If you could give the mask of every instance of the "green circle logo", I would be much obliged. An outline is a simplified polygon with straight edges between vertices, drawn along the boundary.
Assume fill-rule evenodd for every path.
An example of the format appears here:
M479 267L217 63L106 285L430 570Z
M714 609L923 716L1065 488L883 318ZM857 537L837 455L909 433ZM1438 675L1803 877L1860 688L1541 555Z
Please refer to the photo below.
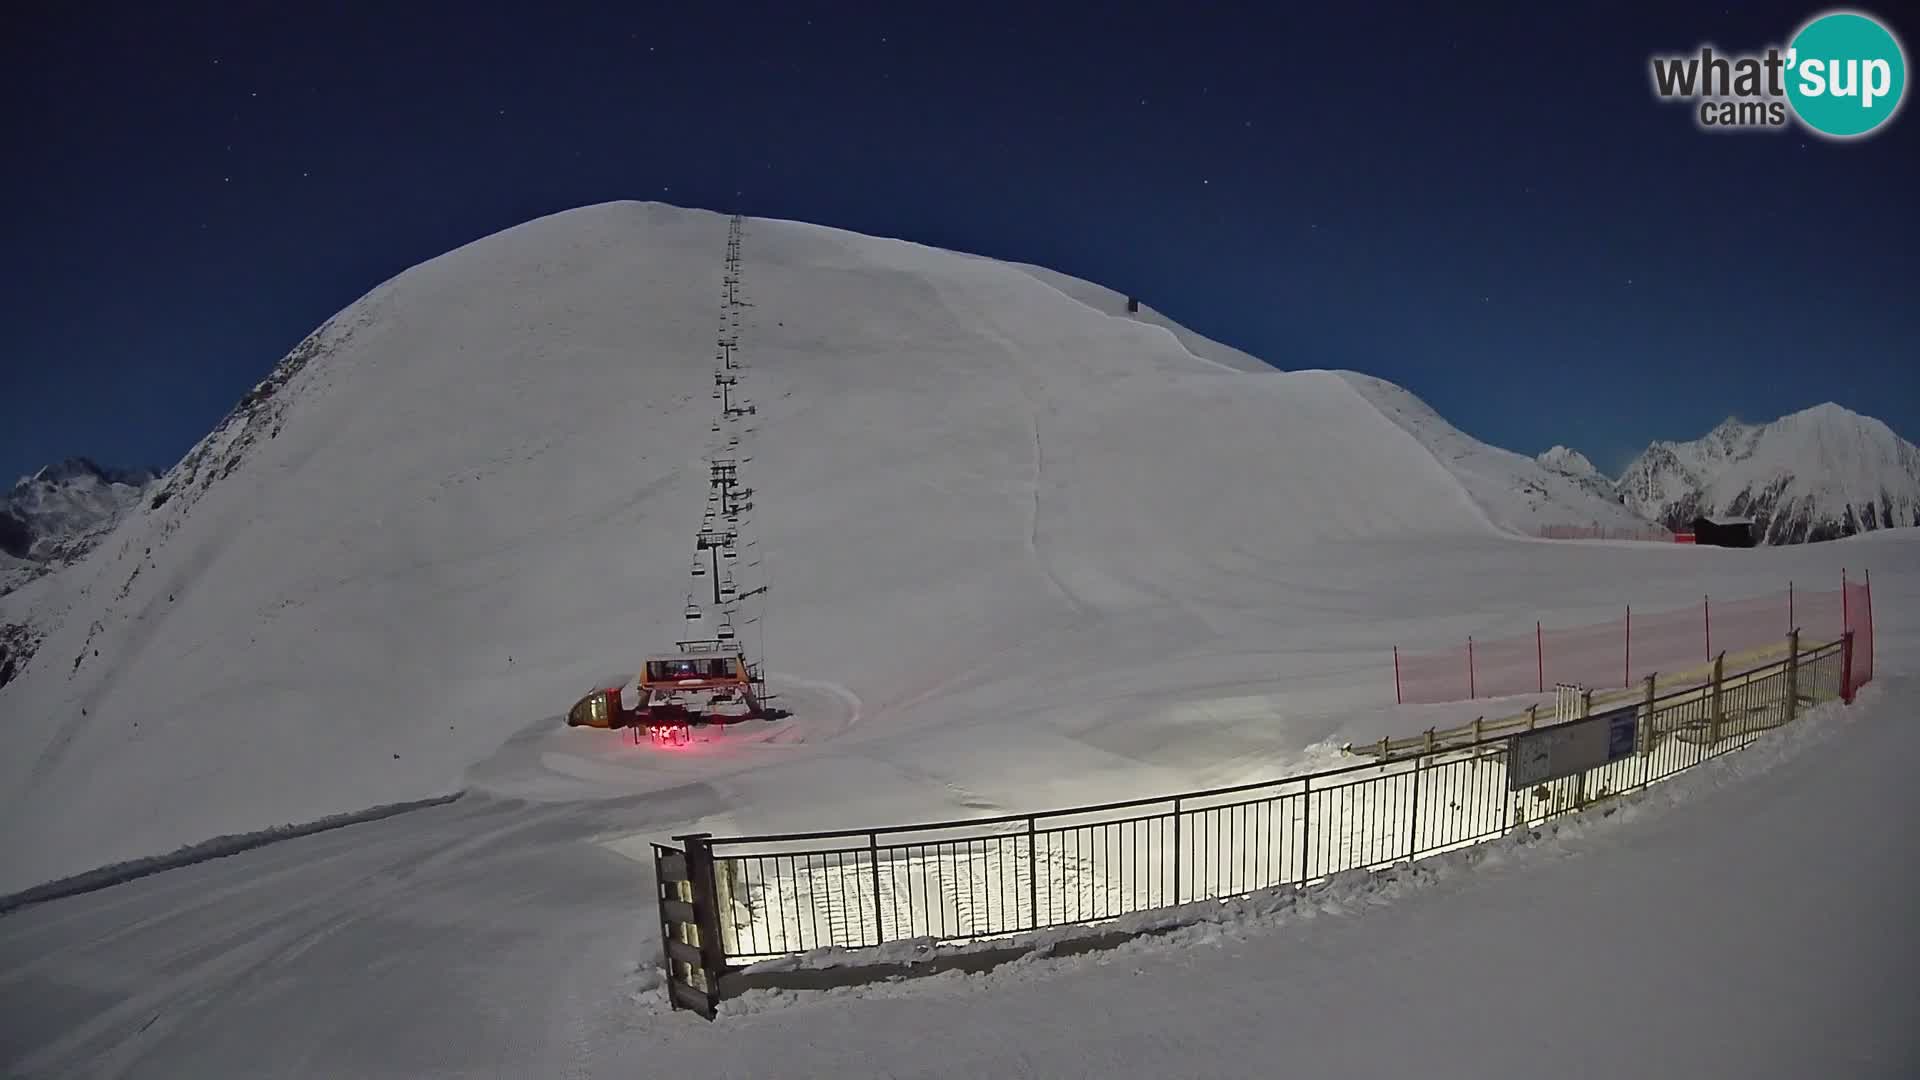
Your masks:
M1885 124L1898 111L1905 85L1905 60L1900 44L1887 28L1871 17L1851 11L1835 11L1815 17L1802 28L1789 44L1787 97L1800 120L1817 133L1836 138L1851 138L1866 134Z

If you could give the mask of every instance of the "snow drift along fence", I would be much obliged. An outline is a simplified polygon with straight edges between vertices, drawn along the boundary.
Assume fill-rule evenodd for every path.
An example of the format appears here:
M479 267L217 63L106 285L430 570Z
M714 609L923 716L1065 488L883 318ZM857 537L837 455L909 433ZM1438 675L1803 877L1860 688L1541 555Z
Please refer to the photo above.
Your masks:
M1727 601L1704 595L1694 605L1652 612L1625 606L1617 620L1579 627L1555 628L1538 621L1530 634L1490 639L1471 637L1453 648L1420 654L1393 649L1395 700L1402 704L1428 704L1545 693L1560 682L1596 688L1633 687L1654 670L1674 674L1702 668L1723 652L1743 666L1773 658L1788 631L1798 627L1812 640L1836 640L1848 631L1856 631L1867 657L1871 656L1870 581L1849 583L1843 571L1841 589L1820 591L1789 588L1771 595Z
M1641 698L1612 715L1631 725L1632 755L1514 792L1507 768L1517 734L1411 757L1226 788L1022 815L873 829L739 837L681 836L684 850L655 845L663 873L660 898L665 963L674 1003L711 1017L727 975L759 961L833 948L856 949L902 942L949 944L1089 923L1316 882L1346 871L1375 869L1472 845L1653 783L1748 743L1817 702L1852 697L1859 647L1851 636L1804 651L1795 633L1785 659L1658 697L1650 677Z

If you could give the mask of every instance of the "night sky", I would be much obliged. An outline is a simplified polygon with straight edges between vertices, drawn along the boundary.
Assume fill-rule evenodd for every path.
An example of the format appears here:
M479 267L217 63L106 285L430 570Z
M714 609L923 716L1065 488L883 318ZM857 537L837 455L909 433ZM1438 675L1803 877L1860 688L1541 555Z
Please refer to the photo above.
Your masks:
M1131 293L1193 328L1288 368L1351 367L1404 384L1474 436L1526 453L1569 442L1612 471L1653 438L1695 438L1730 413L1761 421L1829 399L1883 418L1908 439L1920 438L1920 116L1910 102L1881 134L1849 144L1788 132L1707 135L1649 91L1649 54L1779 44L1818 7L1593 5L1329 5L1297 13L1168 4L1156 11L1092 6L624 4L69 5L42 0L10 6L0 57L5 96L0 477L75 454L118 465L170 465L306 332L398 270L537 215L623 197L809 221L1045 265ZM1894 23L1914 61L1920 26Z

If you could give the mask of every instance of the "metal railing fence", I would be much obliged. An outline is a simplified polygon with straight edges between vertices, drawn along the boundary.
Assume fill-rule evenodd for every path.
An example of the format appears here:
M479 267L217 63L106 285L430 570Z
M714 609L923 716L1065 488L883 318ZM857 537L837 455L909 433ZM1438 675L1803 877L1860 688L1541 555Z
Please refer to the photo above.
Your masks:
M708 934L719 937L700 951L725 969L826 948L859 949L906 941L952 943L1024 933L1317 882L1347 871L1376 869L1473 845L1646 786L1748 744L1816 702L1850 697L1852 634L1807 651L1799 648L1796 632L1784 660L1657 696L1652 674L1640 699L1623 707L1632 712L1632 755L1516 791L1508 778L1509 754L1522 731L1406 757L1232 787L1044 812L873 829L735 837L680 836L700 879L691 883L697 906L709 905ZM688 973L679 975L712 986L722 972ZM672 901L688 895L684 881Z

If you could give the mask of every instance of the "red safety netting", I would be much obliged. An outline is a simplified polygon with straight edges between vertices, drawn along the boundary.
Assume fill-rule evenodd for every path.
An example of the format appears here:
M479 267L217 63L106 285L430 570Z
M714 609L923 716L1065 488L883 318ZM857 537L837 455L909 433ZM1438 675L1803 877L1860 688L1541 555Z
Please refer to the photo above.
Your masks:
M1852 654L1848 662L1847 685L1844 689L1844 696L1850 701L1854 692L1872 680L1873 674L1873 631L1870 583L1849 582L1843 586L1843 617L1847 627L1853 634Z
M1654 611L1634 611L1628 629L1627 644L1631 661L1619 682L1611 685L1629 686L1651 674L1697 668L1712 661L1711 631L1709 619L1710 605L1705 598L1697 598L1694 603L1686 607Z
M1556 524L1540 527L1535 535L1548 539L1592 539L1655 542L1675 542L1677 535L1661 527L1626 528L1595 525Z
M1871 679L1870 589L1858 581L1834 590L1810 591L1793 587L1770 595L1717 602L1706 595L1693 605L1646 612L1624 608L1618 620L1572 628L1541 627L1532 635L1471 641L1442 652L1412 653L1395 649L1396 695L1401 703L1433 703L1544 692L1560 682L1594 688L1631 686L1651 674L1680 672L1703 667L1723 653L1734 666L1759 661L1798 627L1807 646L1838 640L1847 629L1856 632L1852 687Z
M1456 650L1401 655L1396 648L1395 665L1395 687L1398 700L1437 702L1461 700L1477 696L1471 677L1470 659L1467 648L1464 644ZM1412 697L1411 692L1430 696Z
M1625 677L1628 657L1626 623L1624 615L1610 622L1570 628L1543 628L1539 639L1547 688L1563 683L1595 688L1617 686Z
M1495 697L1534 693L1541 688L1544 677L1534 639L1529 638L1498 639L1474 643L1474 679L1479 697Z

